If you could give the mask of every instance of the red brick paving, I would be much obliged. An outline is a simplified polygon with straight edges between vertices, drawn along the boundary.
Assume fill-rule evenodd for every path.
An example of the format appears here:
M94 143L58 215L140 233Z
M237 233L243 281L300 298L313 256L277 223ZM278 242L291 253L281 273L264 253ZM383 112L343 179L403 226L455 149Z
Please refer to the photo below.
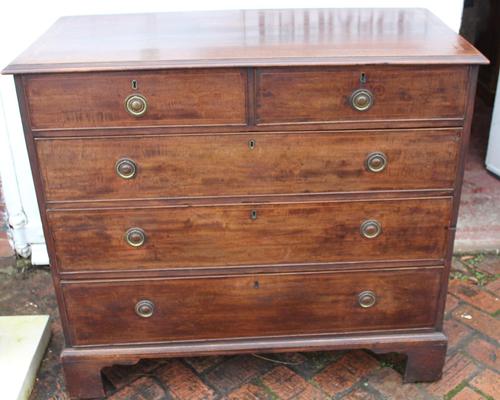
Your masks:
M238 388L225 397L229 400L271 400L274 396L261 386L252 383L248 383Z
M12 246L7 233L8 227L7 219L6 208L2 195L2 186L0 180L0 268L10 267L15 265L15 252Z
M187 358L185 361L198 373L202 373L212 367L216 365L220 364L224 357L220 356L211 356L209 357L197 357Z
M482 261L478 267L480 270L492 275L499 274L500 274L500 265L497 264L499 263L496 263L494 258L489 258L483 261Z
M250 356L242 355L243 356L225 357L220 364L205 375L205 380L220 393L227 393L235 389L244 383L261 376L275 365L261 359Z
M448 311L445 316L444 327L449 337L449 349L442 380L429 384L403 384L400 371L403 359L402 355L377 356L362 350L326 352L271 354L261 355L275 362L248 355L145 360L133 366L114 366L103 371L108 398L115 400L143 400L166 399L195 400L200 399L229 400L321 400L325 399L344 400L435 400L444 398L455 400L500 399L499 387L499 313L491 313L491 299L500 281L493 275L488 275L488 280L483 287L472 284L465 279L450 282L450 289L456 293L458 288L467 287L466 294L448 294ZM30 400L66 399L63 377L58 357L62 348L63 340L55 299L48 270L35 269L23 274L8 276L0 280L0 306L3 314L25 314L48 313L52 316L53 335ZM486 256L477 266L484 262L500 266L500 256Z
M500 279L498 279L494 281L489 283L486 285L486 289L495 294L498 296L500 296Z
M442 378L436 382L423 384L424 388L431 394L436 396L441 397L452 391L456 387L470 378L478 372L479 368L468 356L460 353L457 353L452 356L448 356L444 365Z
M145 359L136 364L132 366L116 366L112 368L105 368L102 372L105 377L114 387L116 389L120 388L128 384L134 375L139 376L146 374L150 372L158 366L157 362L153 360Z
M368 392L365 390L358 388L349 393L344 396L341 397L342 400L377 400L381 398L377 395L373 393Z
M7 266L7 261L9 266L12 264L15 253L8 236L6 231L0 231L0 266Z
M474 331L468 327L453 319L449 319L444 321L444 332L448 338L448 345L449 349L452 349L460 343Z
M161 386L151 377L143 377L134 381L127 386L116 392L107 398L111 400L159 400L165 398L165 392Z
M368 378L367 382L384 396L393 399L401 399L424 400L429 397L424 391L416 385L411 384L405 385L402 382L402 376L397 372L394 369L386 367L378 370Z
M155 374L163 383L168 390L172 398L180 400L186 399L195 400L212 400L215 396L215 392L201 380L199 376L178 359L168 360L166 364L155 370Z
M452 314L454 318L474 329L479 331L493 339L500 340L500 320L476 309L468 305L464 304L457 308Z
M448 291L455 296L480 309L489 313L496 313L500 308L500 299L496 296L480 289L478 286L468 281L463 281L456 279L450 282Z
M303 378L285 366L278 366L262 377L262 381L279 399L287 400L300 398L305 399L315 399L326 398L326 395L320 390L309 383Z
M470 383L471 386L477 389L481 392L489 396L494 399L500 399L500 374L497 373L491 370L486 369L474 378Z
M355 350L347 353L340 359L336 362L329 365L321 372L317 375L314 379L325 393L331 396L347 390L370 372L374 370L379 366L376 360L370 355L363 351Z
M500 371L500 348L498 347L498 343L496 344L491 343L481 338L476 338L470 342L467 348L468 353L477 360L485 365L498 371Z
M457 395L453 397L453 400L484 400L485 398L480 394L476 392L468 387L464 387Z
M450 294L448 294L447 297L445 311L445 313L448 313L452 311L457 307L459 303L459 299L456 297Z

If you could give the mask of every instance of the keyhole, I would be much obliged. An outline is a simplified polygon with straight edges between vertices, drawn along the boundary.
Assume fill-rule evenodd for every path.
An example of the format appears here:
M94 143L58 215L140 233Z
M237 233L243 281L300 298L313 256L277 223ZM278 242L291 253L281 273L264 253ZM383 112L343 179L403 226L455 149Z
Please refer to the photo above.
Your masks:
M248 145L251 150L253 150L256 146L256 141L254 139L250 139L252 140L249 140Z
M137 80L133 80L132 79L131 84L132 89L136 90L138 87L138 85Z
M366 75L363 71L360 75L360 82L361 84L365 84L367 80Z
M254 288L257 289L259 288L259 281L254 281Z
M250 214L250 218L253 220L256 220L257 218L257 210L252 210Z

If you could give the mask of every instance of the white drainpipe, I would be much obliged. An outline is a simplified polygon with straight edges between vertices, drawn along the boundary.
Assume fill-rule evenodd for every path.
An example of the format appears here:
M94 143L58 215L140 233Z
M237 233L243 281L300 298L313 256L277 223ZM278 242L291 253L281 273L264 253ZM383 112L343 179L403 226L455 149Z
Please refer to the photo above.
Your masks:
M7 210L8 222L11 228L10 234L17 254L25 258L31 256L31 247L26 237L25 228L28 222L26 215L23 209L15 169L14 157L10 143L6 120L5 112L1 94L0 97L0 174L2 182L3 193Z

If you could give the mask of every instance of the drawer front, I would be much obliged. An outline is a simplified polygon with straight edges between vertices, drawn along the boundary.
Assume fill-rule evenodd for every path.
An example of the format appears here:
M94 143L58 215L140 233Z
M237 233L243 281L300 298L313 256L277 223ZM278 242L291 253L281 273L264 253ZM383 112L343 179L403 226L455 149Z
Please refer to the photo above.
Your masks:
M37 140L36 145L46 200L53 201L186 197L341 192L380 190L445 189L453 188L457 164L461 130L457 129L405 131L386 132L382 131L331 133L205 135L48 139ZM128 175L123 175L122 171L129 171Z
M246 72L238 69L205 70L201 69L142 72L79 73L71 74L30 75L25 77L25 91L33 129L110 127L131 126L178 126L237 125L246 125ZM132 88L132 81L136 81L137 89ZM131 112L127 111L126 103L127 99ZM141 116L135 114L145 111Z
M127 282L121 281L62 283L62 290L66 306L73 345L174 341L200 339L215 339L335 333L397 329L432 328L435 322L442 268L391 271L332 273L270 274L200 278L166 279Z
M48 219L56 250L58 267L61 272L144 269L185 268L278 264L324 263L330 262L428 259L439 260L443 258L451 211L451 198L363 201L200 206L152 208L48 211Z
M423 67L405 66L350 66L331 68L258 69L256 75L256 120L258 125L273 124L328 123L333 122L360 121L372 122L376 121L438 119L463 119L465 108L468 70L467 66L427 66ZM361 110L356 109L351 103L351 98ZM366 93L357 90L369 90L368 98Z

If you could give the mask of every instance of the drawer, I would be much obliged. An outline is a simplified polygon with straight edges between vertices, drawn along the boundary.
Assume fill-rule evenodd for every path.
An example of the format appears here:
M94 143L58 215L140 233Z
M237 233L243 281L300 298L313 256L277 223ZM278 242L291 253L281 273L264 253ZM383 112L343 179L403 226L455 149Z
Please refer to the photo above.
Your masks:
M316 273L269 274L243 276L232 276L124 281L65 282L61 286L68 317L72 345L88 345L145 342L220 339L290 335L304 335L399 329L432 328L435 323L442 269L436 268L382 271L335 273L326 272Z
M55 74L29 75L23 77L32 129L113 127L128 126L197 126L220 125L246 125L246 71L238 69L200 69L198 70L180 70ZM131 81L136 81L137 89L133 89ZM133 114L126 110L127 101Z
M289 264L422 259L441 260L444 256L452 203L451 198L421 199L362 201L327 201L321 202L167 207L72 210L51 210L47 214L60 272L148 269L189 268L278 264Z
M59 139L37 139L36 146L46 199L52 201L177 197L234 196L276 194L344 192L384 190L452 189L455 180L461 132L460 128L435 130L346 132L338 133L242 134L163 136L107 137Z
M330 68L266 68L258 69L256 73L256 121L258 125L280 124L328 123L356 121L370 123L377 121L410 120L451 119L460 123L464 117L467 88L468 66L349 66ZM353 100L359 109L352 105Z

